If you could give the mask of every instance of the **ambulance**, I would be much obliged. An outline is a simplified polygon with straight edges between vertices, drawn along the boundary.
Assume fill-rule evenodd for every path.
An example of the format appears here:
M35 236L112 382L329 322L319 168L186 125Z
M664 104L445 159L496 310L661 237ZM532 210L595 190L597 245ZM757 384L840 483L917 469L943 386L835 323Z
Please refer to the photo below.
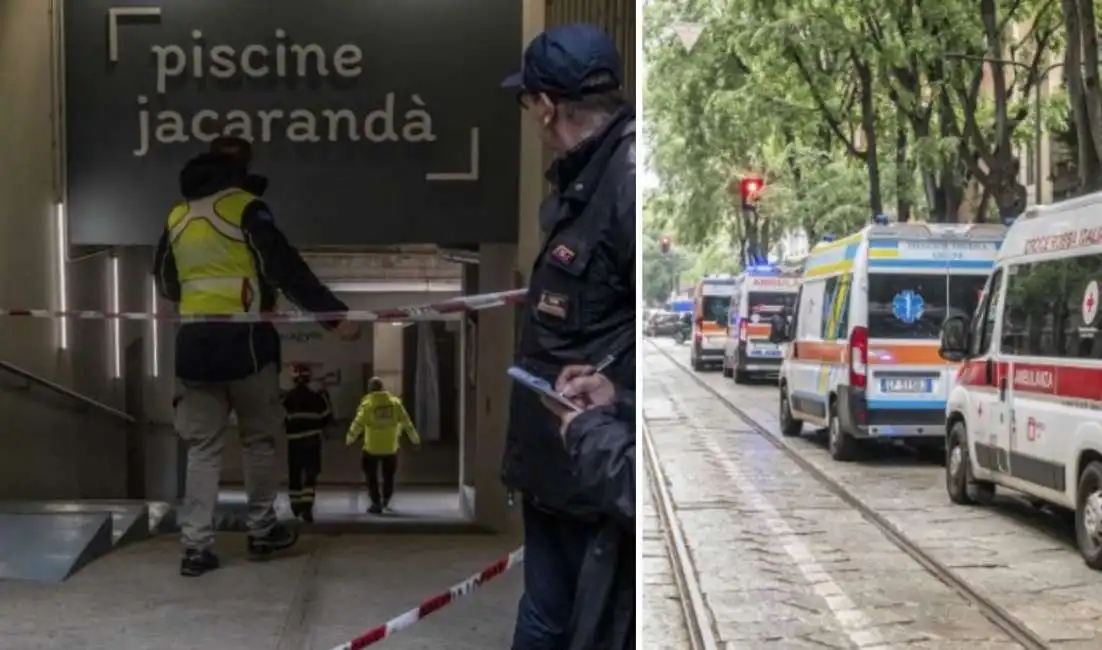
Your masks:
M734 289L735 278L730 275L715 275L704 277L696 286L693 298L693 309L692 346L690 354L691 367L696 371L701 371L707 366L722 365L726 335L726 319Z
M800 268L786 270L775 266L751 267L736 277L727 320L726 340L722 365L723 375L743 384L753 375L777 378L782 360L782 348L769 340L773 317L793 311L799 286Z
M941 450L945 442L945 405L957 368L939 355L941 327L948 316L973 314L1007 228L1003 225L892 223L880 220L851 236L818 244L807 257L794 315L774 322L772 340L789 343L780 372L780 420L784 436L799 436L804 422L828 429L830 456L841 462L855 459L864 440L894 440L928 449Z
M1025 494L1036 503L1045 502L1074 511L1077 541L1083 559L1092 569L1102 569L1102 326L1099 320L1100 286L1102 282L1102 192L1053 205L1032 208L1011 226L975 315L952 317L942 331L941 355L962 365L947 402L946 485L950 500L959 504L990 503L998 485Z

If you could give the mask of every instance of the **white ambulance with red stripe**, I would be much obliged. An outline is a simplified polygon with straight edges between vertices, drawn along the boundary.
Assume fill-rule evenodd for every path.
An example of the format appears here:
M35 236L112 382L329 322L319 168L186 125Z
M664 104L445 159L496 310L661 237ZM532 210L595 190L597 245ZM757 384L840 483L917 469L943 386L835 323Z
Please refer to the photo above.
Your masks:
M751 376L777 378L782 363L782 348L770 340L772 317L794 311L802 268L786 269L772 265L752 266L736 277L726 324L726 339L722 364L723 375L739 383L746 383Z
M946 482L950 499L958 504L989 503L998 485L1075 512L1078 546L1090 567L1102 570L1102 332L1099 328L1099 288L1102 283L1102 193L1031 209L1010 228L974 316L947 319L942 332L941 354L946 360L963 362L947 404L947 445Z

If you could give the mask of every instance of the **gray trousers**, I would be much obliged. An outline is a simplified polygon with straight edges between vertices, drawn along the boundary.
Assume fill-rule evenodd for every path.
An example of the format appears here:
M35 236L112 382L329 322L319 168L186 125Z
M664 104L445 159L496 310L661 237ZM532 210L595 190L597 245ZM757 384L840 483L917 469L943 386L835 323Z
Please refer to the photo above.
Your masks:
M184 390L176 409L175 428L188 447L188 457L185 499L181 514L182 542L186 549L209 549L214 541L213 517L218 495L225 435L231 410L236 413L243 456L242 460L248 505L247 525L250 535L265 535L277 521L274 506L280 479L276 459L276 437L283 429L284 419L276 365L271 363L258 373L240 380L222 383L183 382Z

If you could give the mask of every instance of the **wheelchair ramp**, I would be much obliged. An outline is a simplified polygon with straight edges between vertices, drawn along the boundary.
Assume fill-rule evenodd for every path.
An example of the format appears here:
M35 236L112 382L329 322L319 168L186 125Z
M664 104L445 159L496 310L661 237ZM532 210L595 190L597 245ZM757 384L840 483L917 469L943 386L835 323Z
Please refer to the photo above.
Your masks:
M52 582L62 582L87 563L111 551L114 547L150 537L150 509L145 503L132 501L3 501L0 507L0 579Z
M88 562L107 553L113 548L111 515L105 512L83 513L0 513L0 579L56 583L63 581Z

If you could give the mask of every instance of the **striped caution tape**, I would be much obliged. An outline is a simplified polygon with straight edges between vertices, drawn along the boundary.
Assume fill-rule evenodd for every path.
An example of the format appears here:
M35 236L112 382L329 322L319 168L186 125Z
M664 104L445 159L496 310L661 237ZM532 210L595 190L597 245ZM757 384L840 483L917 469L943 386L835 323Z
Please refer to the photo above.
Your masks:
M479 587L504 573L523 561L523 546L490 565L477 574L453 586L447 590L422 602L419 606L367 631L360 635L332 649L333 650L359 650L375 644L408 627L460 598L468 595Z
M192 322L263 322L298 323L341 320L367 321L435 320L445 315L520 303L524 299L526 288L501 292L457 297L436 303L376 310L353 310L346 312L312 312L290 311L220 315L190 315L184 316L174 313L115 312L105 311L26 309L0 309L0 317L25 317L41 319L69 318L79 320L110 320Z

